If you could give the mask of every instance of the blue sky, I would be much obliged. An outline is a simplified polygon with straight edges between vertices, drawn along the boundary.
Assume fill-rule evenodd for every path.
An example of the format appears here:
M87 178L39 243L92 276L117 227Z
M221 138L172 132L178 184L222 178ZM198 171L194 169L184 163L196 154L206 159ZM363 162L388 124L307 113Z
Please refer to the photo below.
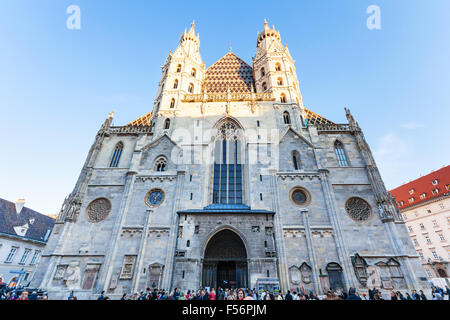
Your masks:
M230 42L236 54L250 64L256 49L256 33L262 29L265 18L281 32L282 42L288 46L295 61L305 106L335 122L342 123L346 121L343 108L348 106L362 128L374 154L387 187L392 188L449 164L450 72L450 0L418 1L345 0L311 1L182 1L30 0L2 0L0 6L0 134L2 138L2 151L0 159L0 197L13 201L23 196L27 206L46 214L57 214L66 195L72 191L96 132L110 111L115 110L114 125L123 125L151 110L160 76L160 69L169 51L176 48L181 34L194 18L201 41L200 51L207 67L227 53ZM66 28L67 7L74 4L81 8L81 30L70 30ZM368 30L366 8L373 3L381 8L381 30Z

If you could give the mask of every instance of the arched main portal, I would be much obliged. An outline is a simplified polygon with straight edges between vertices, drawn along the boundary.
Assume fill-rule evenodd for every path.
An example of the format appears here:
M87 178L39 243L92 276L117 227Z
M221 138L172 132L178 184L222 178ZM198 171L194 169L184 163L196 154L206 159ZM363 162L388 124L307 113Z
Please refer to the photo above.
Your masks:
M223 230L214 235L209 241L206 247L203 263L202 278L202 283L203 287L213 287L217 289L218 287L227 288L247 288L248 279L247 262L247 254L245 246L241 238L234 232L230 230Z

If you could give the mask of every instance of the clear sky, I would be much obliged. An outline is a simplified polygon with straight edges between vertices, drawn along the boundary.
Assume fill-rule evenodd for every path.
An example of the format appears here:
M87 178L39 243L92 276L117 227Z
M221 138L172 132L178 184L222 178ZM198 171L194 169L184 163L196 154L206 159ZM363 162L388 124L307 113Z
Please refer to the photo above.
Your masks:
M256 50L256 33L262 30L265 18L281 32L282 42L287 45L295 61L305 106L337 123L346 123L344 108L348 106L364 131L386 184L390 189L449 164L450 154L450 0L413 1L409 0L245 1L226 1L70 0L1 0L0 7L0 132L2 144L0 163L0 197L12 201L22 197L26 199L26 206L46 214L57 214L65 197L72 191L96 132L110 111L115 110L114 125L123 125L152 110L161 69L169 51L176 48L181 34L194 18L200 35L202 56L208 67L229 51L230 42L235 53L249 64ZM81 30L70 30L66 27L67 7L74 4L81 8ZM381 10L381 30L369 30L366 25L368 5L377 4Z

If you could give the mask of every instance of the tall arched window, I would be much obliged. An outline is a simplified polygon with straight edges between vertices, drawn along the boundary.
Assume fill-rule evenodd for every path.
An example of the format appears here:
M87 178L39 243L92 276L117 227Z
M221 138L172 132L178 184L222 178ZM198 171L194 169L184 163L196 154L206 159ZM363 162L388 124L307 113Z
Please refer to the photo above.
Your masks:
M295 170L299 170L300 159L299 154L297 151L293 151L292 154L292 158L294 169Z
M282 84L283 86L283 80L280 76L277 80L277 84L281 86Z
M263 68L261 68L260 74L261 72L261 77L265 76L265 69Z
M281 71L281 64L280 63L276 63L275 70L277 71Z
M118 142L115 147L112 158L110 163L110 167L113 168L119 167L118 166L123 149L123 144L122 142Z
M286 103L287 102L286 95L283 93L281 93L280 98L281 103Z
M192 68L191 74L194 78L196 75L196 69L194 68Z
M267 90L267 86L266 82L263 82L262 85L263 91L266 91Z
M289 112L285 111L283 114L283 119L285 124L291 124L290 116Z
M340 167L347 167L349 166L348 163L344 148L343 144L339 141L337 140L334 145L335 149L335 152L337 157L338 163Z
M181 72L181 64L178 64L177 67L177 72L176 70L177 73Z
M160 172L166 171L167 167L167 159L163 156L161 156L157 158L154 163L154 170Z
M189 93L193 93L194 89L194 84L190 83L188 87L188 91Z
M173 87L173 89L177 89L178 87L178 79L175 79Z
M174 108L175 104L175 99L173 98L171 99L170 108Z
M219 127L215 143L214 166L213 191L213 203L219 204L242 204L243 199L242 186L242 173L241 150L241 129L235 121L227 119Z
M170 127L170 119L166 119L164 125L164 129L169 129Z

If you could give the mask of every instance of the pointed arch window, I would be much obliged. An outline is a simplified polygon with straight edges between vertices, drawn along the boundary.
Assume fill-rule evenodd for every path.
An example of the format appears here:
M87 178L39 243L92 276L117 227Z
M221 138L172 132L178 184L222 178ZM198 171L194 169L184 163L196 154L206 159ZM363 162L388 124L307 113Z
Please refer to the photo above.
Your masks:
M348 163L344 148L343 143L337 140L334 145L335 149L336 156L337 156L338 163L340 167L347 167L349 166Z
M241 135L241 130L235 122L231 120L226 120L219 128L215 143L214 166L213 189L213 203L218 204L242 204L243 198L242 186Z
M264 83L263 81L262 86L263 91L266 91L267 89L267 85L265 81Z
M281 71L281 64L280 63L276 63L275 70L277 71Z
M188 91L189 93L193 93L194 89L194 84L192 83L190 83L188 87Z
M287 99L285 94L283 92L280 96L280 99L281 103L287 103Z
M194 68L192 68L191 75L194 77L196 77L196 69Z
M178 73L181 72L181 66L182 68L181 64L179 64L178 63L177 68L176 72Z
M265 76L265 69L263 68L261 68L260 73L261 73L261 77Z
M285 111L283 114L283 119L285 124L291 124L290 116L289 112Z
M173 98L171 99L170 108L174 108L175 104L175 99Z
M169 129L170 127L170 119L166 119L164 125L164 129Z
M115 147L112 158L110 164L110 168L114 168L118 167L118 166L124 146L122 142L118 142Z
M277 80L277 85L281 86L282 84L283 86L283 80L280 76Z
M162 172L166 171L167 167L167 159L163 156L156 158L154 165L154 170L158 172Z
M178 79L175 79L173 87L173 89L177 89L178 87Z

